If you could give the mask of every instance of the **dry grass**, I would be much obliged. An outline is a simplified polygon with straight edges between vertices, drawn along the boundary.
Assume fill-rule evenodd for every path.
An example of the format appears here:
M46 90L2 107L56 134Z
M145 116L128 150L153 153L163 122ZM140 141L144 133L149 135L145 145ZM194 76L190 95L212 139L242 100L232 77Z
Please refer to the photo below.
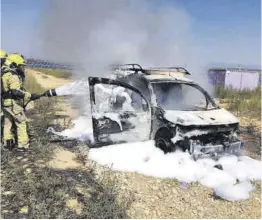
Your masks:
M29 76L31 75L26 75L25 82L25 86L26 90L30 92L31 93L35 93L40 94L44 92L45 90L41 85L37 83L35 79L32 77Z
M261 117L261 87L259 87L255 90L252 91L246 90L241 91L235 90L231 88L226 88L219 86L215 88L215 95L216 97L221 99L225 102L228 103L228 108L229 110L234 112L239 116L247 116L254 117L258 119L262 118Z
M34 68L31 69L41 72L45 74L54 76L59 78L63 78L67 79L71 77L72 75L73 74L69 71L62 70L52 69L35 68Z
M130 204L128 197L119 200L118 191L118 183L116 178L112 178L109 172L102 173L103 179L97 179L91 169L88 172L75 169L63 170L57 170L46 167L45 164L51 155L53 146L39 143L35 143L33 148L34 153L21 155L21 159L13 153L9 152L2 152L2 174L1 187L2 191L1 208L1 212L2 218L31 218L29 219L42 218L46 219L49 218L95 218L103 219L108 218L112 219L119 218L128 218L126 211ZM77 201L80 207L77 211L73 208L68 207L68 201L73 200ZM22 210L27 210L21 214ZM22 161L26 159L26 163Z

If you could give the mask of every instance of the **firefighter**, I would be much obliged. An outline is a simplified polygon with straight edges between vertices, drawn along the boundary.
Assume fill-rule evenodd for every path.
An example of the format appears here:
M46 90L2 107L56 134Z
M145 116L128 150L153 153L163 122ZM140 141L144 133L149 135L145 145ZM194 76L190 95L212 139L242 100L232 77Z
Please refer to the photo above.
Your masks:
M7 53L3 50L1 49L0 53L1 59L1 69L3 65L4 64L7 57Z
M8 58L8 54L3 50L1 50L1 76L5 71L5 69L10 67L11 65L11 63L9 59Z
M36 94L31 94L24 89L25 71L25 60L21 55L17 54L12 54L7 57L6 63L7 61L11 65L6 65L6 67L1 75L1 80L2 86L1 90L2 94L1 99L3 108L4 116L4 132L3 136L4 146L8 148L12 148L17 140L17 146L19 151L23 151L29 148L29 137L27 131L27 119L24 110L25 106L32 100L40 99L40 95ZM14 128L15 132L11 129Z
M1 61L1 75L2 73L4 68L4 64L6 60L7 56L7 53L3 50L1 49L0 53ZM1 144L3 141L3 131L4 115L2 109L2 104L1 107Z

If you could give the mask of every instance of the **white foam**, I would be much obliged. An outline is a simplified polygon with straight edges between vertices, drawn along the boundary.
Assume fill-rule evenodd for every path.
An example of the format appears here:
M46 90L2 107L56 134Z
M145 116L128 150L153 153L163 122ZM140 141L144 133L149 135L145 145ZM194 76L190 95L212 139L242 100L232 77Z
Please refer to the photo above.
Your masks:
M148 142L143 142L123 144L107 146L102 148L95 149L91 149L89 153L89 158L96 161L100 164L109 166L115 170L129 172L135 172L150 176L161 178L173 178L186 183L198 182L203 185L214 189L216 194L222 198L231 201L248 199L249 195L253 188L249 181L250 180L262 180L262 175L261 162L247 157L226 156L221 158L218 162L211 159L201 159L194 161L188 153L178 151L173 153L165 154L162 151L155 147L153 141L146 141ZM224 169L220 170L214 167L218 163L222 165ZM238 179L240 183L236 184Z
M71 138L78 139L82 141L84 141L88 140L93 141L93 134L92 127L89 125L92 123L90 118L82 116L73 121L74 126L71 128L66 129L60 132L57 132L53 130L49 130L53 133L57 135L63 136L66 138Z
M253 189L254 188L250 182L245 181L238 184L232 185L233 184L221 185L219 186L214 189L216 195L220 197L229 201L245 200L249 198L250 194L249 196L250 193Z

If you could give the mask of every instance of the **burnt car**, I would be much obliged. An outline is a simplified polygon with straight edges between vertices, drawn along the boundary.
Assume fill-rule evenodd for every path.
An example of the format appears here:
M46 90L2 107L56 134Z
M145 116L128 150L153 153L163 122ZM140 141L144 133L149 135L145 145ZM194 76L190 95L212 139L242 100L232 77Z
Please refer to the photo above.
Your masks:
M189 79L190 73L185 69L180 67L158 68L151 68L143 69L139 64L128 64L114 67L114 74L109 78L89 77L89 83L94 141L91 147L98 147L112 144L139 141L154 140L156 146L166 153L174 151L179 148L192 154L194 158L205 155L212 156L217 156L224 153L233 154L238 154L244 145L237 136L239 121L236 117L226 110L217 106L211 96L200 85Z

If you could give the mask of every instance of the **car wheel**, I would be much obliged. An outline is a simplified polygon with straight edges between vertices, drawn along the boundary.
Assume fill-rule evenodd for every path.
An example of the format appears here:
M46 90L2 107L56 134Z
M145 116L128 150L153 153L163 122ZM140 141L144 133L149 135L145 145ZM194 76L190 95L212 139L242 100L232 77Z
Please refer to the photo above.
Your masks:
M155 143L156 147L160 148L165 154L171 152L175 150L175 145L172 143L171 138L173 138L173 137L172 133L167 130L168 129L164 129L157 132L155 138Z

